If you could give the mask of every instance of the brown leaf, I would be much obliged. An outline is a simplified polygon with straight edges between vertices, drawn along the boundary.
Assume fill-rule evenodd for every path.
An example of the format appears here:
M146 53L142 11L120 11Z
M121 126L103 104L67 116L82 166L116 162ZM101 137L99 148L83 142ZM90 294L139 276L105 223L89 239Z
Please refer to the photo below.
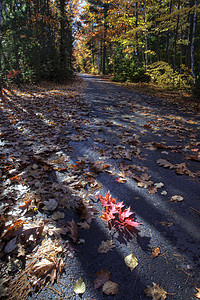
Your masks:
M108 282L104 283L103 288L102 290L104 294L109 295L114 295L118 293L118 284L114 282L110 281L106 281Z
M157 162L159 165L165 168L173 169L175 166L167 160L163 159L158 159Z
M84 222L80 222L76 224L79 226L81 227L79 228L86 229L90 229L90 224L88 224L85 220Z
M161 253L159 247L157 247L153 249L152 252L152 257L155 258L156 257Z
M98 250L99 253L106 253L111 250L112 250L113 247L115 247L113 240L108 240L106 241L102 241L102 242L99 247Z
M81 219L84 219L88 224L92 224L90 223L93 221L91 220L97 218L94 215L94 213L99 212L88 202L90 201L82 200L81 199L80 206L76 209L81 212Z
M68 222L69 226L67 226L67 230L68 229L70 233L69 236L75 244L76 243L78 242L78 228L73 218L71 222L69 220Z
M148 192L151 194L153 194L157 192L157 187L152 187L148 189Z
M66 235L68 231L68 229L63 227L59 227L61 228L55 228L49 229L47 230L50 236L54 235L56 238L61 238L61 234L64 235Z
M108 271L104 269L102 269L102 270L96 273L97 277L94 281L94 288L97 289L100 287L106 282L110 279L110 271Z
M149 286L147 286L147 287L144 291L147 296L148 297L152 297L152 300L157 300L162 299L160 300L165 300L167 296L167 292L161 287L153 282L153 287Z

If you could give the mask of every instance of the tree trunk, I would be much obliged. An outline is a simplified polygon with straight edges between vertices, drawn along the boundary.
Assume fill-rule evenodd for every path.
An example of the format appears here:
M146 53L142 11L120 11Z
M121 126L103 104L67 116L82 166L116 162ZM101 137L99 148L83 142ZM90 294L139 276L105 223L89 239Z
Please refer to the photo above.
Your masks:
M60 0L60 15L61 13L60 22L60 70L61 68L62 72L65 72L66 64L66 59L65 42L65 17L66 19L65 12L65 2L64 0Z
M188 40L188 44L186 49L185 64L190 70L191 66L191 47L192 43L193 29L194 13L189 13L188 22L189 20L189 25ZM195 0L190 0L190 8L194 7L195 3Z
M169 36L170 38L169 30L167 30L166 43L166 60L168 63L169 65ZM172 4L172 0L170 2L169 13L171 16ZM170 17L168 20L170 21Z
M195 9L194 13L193 26L192 41L191 46L191 65L192 73L194 78L194 82L196 85L196 78L194 70L194 51L195 35L196 23L197 15L196 17L197 13L196 14L197 6L197 0L195 0Z
M179 21L180 17L178 12L177 18L177 21L175 33L174 42L174 61L173 72L177 71L176 70L176 66L177 54L177 39L178 35ZM179 0L178 5L178 11L180 10L180 0Z
M0 0L0 95L2 95L2 78L1 74L2 70L2 31L1 27L2 15L2 4L3 0Z

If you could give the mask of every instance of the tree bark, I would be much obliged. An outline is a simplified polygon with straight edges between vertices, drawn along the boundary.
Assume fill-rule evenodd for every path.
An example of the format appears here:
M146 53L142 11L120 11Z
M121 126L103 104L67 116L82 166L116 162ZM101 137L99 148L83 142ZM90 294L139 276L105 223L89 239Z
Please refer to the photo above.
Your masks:
M1 74L2 70L2 30L1 26L2 18L2 4L3 0L0 0L0 95L2 95L2 78Z
M179 12L177 16L177 21L175 33L174 42L174 61L173 72L177 71L176 70L177 53L177 39L178 35L179 21L180 17ZM178 5L178 12L180 9L180 0L179 0Z
M196 84L196 78L194 70L194 51L195 35L196 23L197 15L196 17L197 13L196 14L197 6L197 0L195 0L195 6L194 4L195 8L194 12L193 27L192 37L191 50L191 68L194 79L194 83Z

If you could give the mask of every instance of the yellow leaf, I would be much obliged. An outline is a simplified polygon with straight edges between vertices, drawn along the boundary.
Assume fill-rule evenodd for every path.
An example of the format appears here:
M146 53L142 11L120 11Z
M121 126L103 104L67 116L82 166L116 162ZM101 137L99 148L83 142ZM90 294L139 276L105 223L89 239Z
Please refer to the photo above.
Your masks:
M200 288L199 288L194 284L195 287L198 292L199 293L194 294L195 297L199 299L200 299Z
M126 265L131 269L131 271L137 267L138 263L138 261L136 257L131 253L130 255L126 256L124 260Z
M109 295L113 295L117 294L118 290L118 284L114 282L110 281L108 281L103 285L103 289L102 290L104 294Z
M77 280L76 281L74 285L74 292L77 294L83 294L85 292L86 288L85 284L82 279L81 277Z

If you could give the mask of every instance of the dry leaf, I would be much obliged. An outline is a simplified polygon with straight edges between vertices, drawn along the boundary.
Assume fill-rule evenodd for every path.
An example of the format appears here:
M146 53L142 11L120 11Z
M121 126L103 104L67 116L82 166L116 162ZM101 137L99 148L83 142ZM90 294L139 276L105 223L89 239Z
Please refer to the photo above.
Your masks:
M200 299L200 288L199 288L194 284L195 287L198 292L199 293L194 294L195 297L199 299Z
M131 271L137 267L138 263L138 261L136 257L131 253L130 255L126 256L124 260L126 265L131 269Z
M93 215L98 211L88 202L90 201L82 200L81 199L80 206L79 208L78 206L78 211L82 212L81 213L81 219L84 219L89 225L93 221L91 220L97 218Z
M85 292L86 288L85 284L82 279L81 277L77 280L76 281L74 285L74 289L73 289L76 294L83 294Z
M65 228L59 227L61 228L55 228L49 229L47 230L50 236L54 235L56 238L61 238L61 234L66 235L68 231L68 230L69 229Z
M103 285L103 289L102 290L104 294L109 295L114 295L118 293L118 284L114 282L110 281L108 281Z
M159 247L157 247L153 249L152 252L152 257L155 258L156 257L161 253Z
M43 210L47 210L51 211L55 210L58 205L57 201L53 199L49 199L48 201L44 201L45 207L44 205Z
M63 212L57 211L59 212L54 212L52 216L53 221L54 220L58 220L61 219L65 217L65 214Z
M102 270L96 273L97 277L94 281L94 288L97 289L110 279L110 271L108 271L104 269L102 269Z
M175 195L170 198L170 202L180 202L184 200L185 199L181 196L179 195Z
M155 187L160 188L164 187L164 185L161 181L160 183L155 183L154 185Z
M68 229L70 233L69 235L73 242L76 243L78 242L78 228L74 220L73 218L71 222L69 220L68 222L69 226L67 226L67 230Z
M147 286L147 287L144 291L147 296L148 297L152 297L152 300L157 300L161 299L162 300L166 299L167 295L167 292L161 287L153 282L153 287Z
M85 220L84 222L80 222L76 224L79 226L81 227L79 228L86 229L90 229L90 224L88 224Z
M1 278L0 281L0 296L3 297L7 295L7 290L8 288L3 285L9 280L5 278Z
M111 250L112 250L113 247L115 247L113 240L108 240L106 241L102 241L102 242L99 247L98 250L99 253L106 253Z
M163 159L158 159L157 162L159 165L165 168L167 168L171 169L175 168L175 166L167 160Z

